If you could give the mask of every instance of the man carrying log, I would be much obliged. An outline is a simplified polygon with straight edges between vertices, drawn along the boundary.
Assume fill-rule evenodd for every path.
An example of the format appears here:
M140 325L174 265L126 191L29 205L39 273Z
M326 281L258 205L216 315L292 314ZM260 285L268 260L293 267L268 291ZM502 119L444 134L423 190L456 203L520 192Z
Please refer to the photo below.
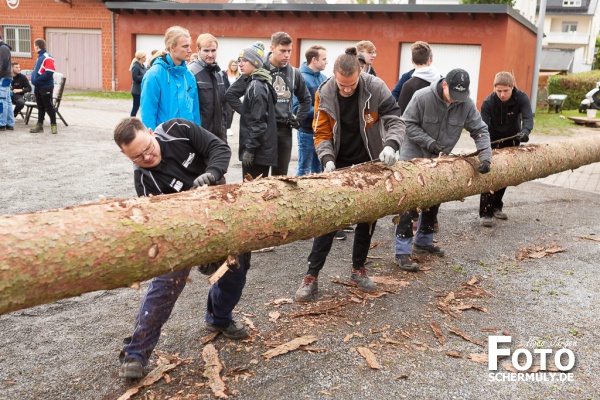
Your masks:
M491 170L491 157L490 136L487 128L469 95L470 78L467 72L461 69L454 69L443 78L433 81L430 86L419 90L412 97L403 115L405 121L407 139L400 151L400 160L406 160L417 158L434 158L442 154L449 154L459 140L463 128L468 131L475 142L480 162L477 168L478 173L486 174ZM408 271L418 271L419 265L412 259L411 254L429 254L441 257L445 254L443 250L433 244L434 222L438 212L439 204L421 211L413 247L413 234L410 210L402 215L396 230L396 260L401 269Z
M361 73L356 48L351 47L342 55L337 58L334 65L334 76L325 81L316 92L315 97L313 128L316 151L325 173L378 159L390 167L397 162L397 152L405 137L404 123L400 116L400 110L390 91L382 80L372 75ZM376 221L360 223L356 225L353 247L351 279L363 290L369 292L377 290L376 284L368 277L365 265ZM295 296L295 300L301 302L310 301L313 295L318 289L317 277L323 267L337 231L315 238L308 260L308 270Z
M210 132L190 121L182 119L172 119L161 124L154 131L147 129L138 118L126 118L117 125L114 132L114 140L121 150L134 164L134 178L137 195L144 196L177 193L200 187L213 185L223 177L227 170L231 155L229 146ZM143 377L143 367L147 364L152 352L158 341L163 324L167 321L178 297L185 286L191 268L186 268L154 278L136 316L133 335L124 340L124 346L119 357L121 362L119 376L128 379L137 379ZM205 318L207 330L221 332L230 339L243 339L249 335L243 324L232 319L232 311L240 299L246 280L246 273L250 263L250 252L237 257L238 267L234 267L210 288Z

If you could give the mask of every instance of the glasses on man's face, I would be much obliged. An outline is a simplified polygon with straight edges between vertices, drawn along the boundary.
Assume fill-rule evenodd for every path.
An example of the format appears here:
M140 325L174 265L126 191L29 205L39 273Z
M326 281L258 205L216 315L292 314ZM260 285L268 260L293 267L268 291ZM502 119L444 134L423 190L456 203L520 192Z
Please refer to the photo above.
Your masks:
M377 55L377 53L375 52L368 52L368 54L374 57L378 56Z
M143 161L144 160L146 156L150 155L154 150L155 146L154 147L154 142L151 137L151 141L149 145L140 155L136 157L131 159L134 163L138 163Z

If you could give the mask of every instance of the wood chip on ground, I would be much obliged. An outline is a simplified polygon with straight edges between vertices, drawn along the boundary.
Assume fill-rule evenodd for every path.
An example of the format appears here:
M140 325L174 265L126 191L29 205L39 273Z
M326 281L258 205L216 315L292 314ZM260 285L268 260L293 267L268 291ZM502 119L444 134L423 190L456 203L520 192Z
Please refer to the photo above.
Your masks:
M209 380L209 386L216 398L229 398L226 393L227 389L220 375L223 368L223 366L218 356L218 352L213 344L207 344L202 351L202 357L205 363L205 369L203 375L205 377Z
M274 357L284 354L297 349L301 346L309 345L317 340L316 336L311 335L307 335L292 340L266 352L262 354L264 358L268 360Z
M372 369L381 369L381 365L378 362L376 357L373 352L369 349L365 347L357 347L357 350L360 355L366 360L368 366Z

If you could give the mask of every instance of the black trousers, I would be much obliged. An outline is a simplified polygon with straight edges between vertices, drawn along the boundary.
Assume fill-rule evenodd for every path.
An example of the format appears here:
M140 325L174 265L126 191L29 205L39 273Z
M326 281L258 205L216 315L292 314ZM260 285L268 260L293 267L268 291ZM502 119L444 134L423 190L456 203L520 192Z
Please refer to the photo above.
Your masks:
M420 218L416 209L405 212L405 213L400 216L400 222L397 224L395 233L396 237L407 238L413 237L412 220ZM440 205L435 205L421 211L421 223L419 227L419 232L423 234L432 234L434 231L434 224L436 220Z
M371 239L376 225L376 221L369 223L358 223L355 229L352 256L352 269L358 269L364 268L371 242ZM324 265L329 252L330 252L335 235L337 231L333 231L325 235L314 238L312 249L308 257L309 266L307 274L317 277Z
M46 88L41 88L35 87L34 91L38 110L38 124L42 125L46 114L47 113L50 119L51 125L56 125L56 113L54 108L52 99L54 87Z
M292 146L292 128L288 125L282 125L278 124L277 127L278 140L277 145L278 156L277 163L277 167L272 167L271 172L271 176L284 175L288 175L288 169L291 158Z
M497 190L493 193L482 193L480 197L480 204L479 213L480 217L492 217L495 210L502 211L503 206L503 202L502 200L506 190L506 187L501 189ZM509 140L504 142L503 142L492 145L492 149L496 149L508 147L518 146L519 142L516 140Z
M242 174L243 178L247 174L249 174L252 178L256 178L262 174L262 177L266 177L265 178L269 176L269 171L271 167L267 166L254 164L255 165L253 165L249 167L242 166Z
M14 94L12 97L12 102L14 106L14 118L15 116L16 118L20 111L24 108L25 102L24 96L21 94Z
M139 94L134 94L132 93L133 100L132 109L130 115L132 117L136 117L138 111L140 106L140 99L141 95Z

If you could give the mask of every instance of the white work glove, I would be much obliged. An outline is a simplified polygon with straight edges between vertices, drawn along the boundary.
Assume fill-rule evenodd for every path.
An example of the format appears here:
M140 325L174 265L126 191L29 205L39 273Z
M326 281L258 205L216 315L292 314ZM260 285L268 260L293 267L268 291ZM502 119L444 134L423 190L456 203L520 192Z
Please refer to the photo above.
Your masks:
M335 171L336 167L334 162L332 161L328 161L325 166L324 172L328 173L331 172Z
M380 153L379 157L380 161L387 165L388 166L392 166L397 162L398 158L397 153L393 148L389 146L385 146L382 152Z
M197 188L203 186L207 186L214 185L216 181L215 177L210 173L208 172L201 175L194 180L193 184L193 188Z

